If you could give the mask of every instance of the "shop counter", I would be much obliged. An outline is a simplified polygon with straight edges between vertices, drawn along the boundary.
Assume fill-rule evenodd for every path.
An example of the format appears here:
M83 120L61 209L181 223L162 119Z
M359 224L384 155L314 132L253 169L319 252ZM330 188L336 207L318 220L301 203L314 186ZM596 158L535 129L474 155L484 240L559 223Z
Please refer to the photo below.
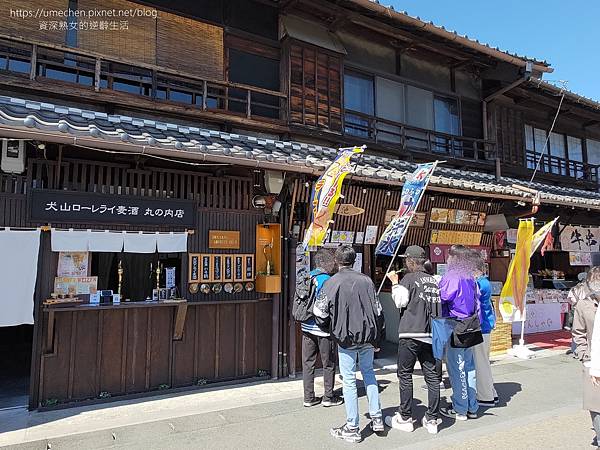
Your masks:
M224 381L254 377L271 371L272 326L264 326L271 322L273 309L272 297L265 295L253 299L194 302L185 301L125 302L119 304L81 305L54 307L44 306L41 335L39 407L81 401L98 401L111 397L131 395L180 387L199 385L214 381Z

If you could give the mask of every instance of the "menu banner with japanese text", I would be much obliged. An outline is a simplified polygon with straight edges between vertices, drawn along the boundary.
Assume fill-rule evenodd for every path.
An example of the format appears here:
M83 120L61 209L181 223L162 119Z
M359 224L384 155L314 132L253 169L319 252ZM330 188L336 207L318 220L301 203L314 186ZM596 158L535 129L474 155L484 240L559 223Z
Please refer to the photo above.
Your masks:
M194 227L197 207L193 201L186 200L148 197L138 197L109 194L92 193L69 191L34 189L31 193L29 216L30 222L53 223L111 224L136 225L156 225L186 227Z
M560 236L561 250L569 252L584 252L591 253L600 251L600 228L594 227L570 226L560 227L561 231Z

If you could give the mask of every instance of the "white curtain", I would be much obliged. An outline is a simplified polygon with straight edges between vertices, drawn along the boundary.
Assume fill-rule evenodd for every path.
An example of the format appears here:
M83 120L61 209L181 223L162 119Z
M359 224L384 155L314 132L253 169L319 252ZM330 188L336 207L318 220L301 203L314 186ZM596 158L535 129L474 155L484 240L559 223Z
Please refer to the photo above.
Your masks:
M124 241L123 232L111 232L106 230L104 231L89 231L89 252L111 252L120 253L123 249Z
M2 230L0 234L0 284L2 291L0 297L0 327L34 323L33 316L34 303L33 298L36 284L40 235L40 230L28 231L20 231Z
M188 234L187 232L177 233L172 232L170 233L162 233L157 235L157 246L158 252L163 253L172 253L187 252L187 242Z
M87 230L60 230L52 229L51 234L51 248L53 252L87 252L88 248L89 234Z
M155 253L157 244L157 233L147 234L140 232L138 233L124 233L124 252L129 253Z

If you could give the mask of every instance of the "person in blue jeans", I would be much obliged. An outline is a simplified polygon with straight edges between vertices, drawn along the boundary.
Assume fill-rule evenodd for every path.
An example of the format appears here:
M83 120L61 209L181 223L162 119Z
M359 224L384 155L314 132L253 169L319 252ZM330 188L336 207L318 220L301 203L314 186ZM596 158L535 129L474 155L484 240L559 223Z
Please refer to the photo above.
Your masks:
M355 251L349 246L340 246L334 255L340 269L323 286L316 301L313 310L317 325L324 330L328 330L331 336L338 345L338 355L340 372L343 378L343 392L346 409L346 422L341 426L332 428L330 432L333 437L350 442L360 442L362 438L359 427L359 415L356 376L357 363L362 375L368 398L371 427L374 432L385 431L380 403L378 386L373 367L374 351L385 338L383 310L377 296L375 286L369 277L352 269L356 256Z
M439 283L443 316L461 320L471 317L477 310L477 285L473 275L474 269L470 249L460 245L451 246L447 263L447 271ZM462 421L469 419L477 418L478 407L476 385L476 371L473 352L472 348L455 348L447 344L447 368L452 388L452 407L439 409L442 415Z

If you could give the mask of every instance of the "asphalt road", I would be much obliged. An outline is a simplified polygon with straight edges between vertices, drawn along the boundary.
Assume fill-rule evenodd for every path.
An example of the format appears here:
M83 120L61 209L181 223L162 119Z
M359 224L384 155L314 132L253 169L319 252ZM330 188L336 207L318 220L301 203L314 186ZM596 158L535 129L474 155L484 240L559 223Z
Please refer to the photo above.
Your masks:
M52 450L69 449L220 449L328 449L347 448L355 445L377 449L523 449L589 449L593 434L589 414L581 409L581 369L579 363L564 355L494 366L494 375L501 402L499 407L482 410L479 419L457 423L445 418L439 434L432 437L421 426L410 434L388 429L380 435L370 433L366 417L361 423L364 440L361 444L351 444L333 439L329 434L329 428L344 423L344 407L329 408L315 407L309 409L302 406L300 391L298 398L170 419L94 432L79 434L7 447L11 449L46 449L49 443ZM383 381L380 385L384 414L392 414L398 402L398 384ZM415 380L416 416L419 421L425 411L426 392L420 389L421 379ZM363 394L360 401L361 414L366 412L366 399ZM448 396L451 391L442 391Z

